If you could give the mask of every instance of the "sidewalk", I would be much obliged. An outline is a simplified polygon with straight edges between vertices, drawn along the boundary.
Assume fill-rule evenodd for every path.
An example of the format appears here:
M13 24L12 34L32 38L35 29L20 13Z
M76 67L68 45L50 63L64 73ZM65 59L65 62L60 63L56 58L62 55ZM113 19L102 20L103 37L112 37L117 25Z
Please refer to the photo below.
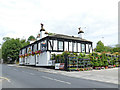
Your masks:
M51 69L40 67L35 67L25 66L21 66L15 65L18 67L34 69L38 71L49 73L59 74L71 77L78 78L86 79L99 81L104 82L118 84L118 68L105 69L99 70L84 71L72 71L70 72L58 70Z

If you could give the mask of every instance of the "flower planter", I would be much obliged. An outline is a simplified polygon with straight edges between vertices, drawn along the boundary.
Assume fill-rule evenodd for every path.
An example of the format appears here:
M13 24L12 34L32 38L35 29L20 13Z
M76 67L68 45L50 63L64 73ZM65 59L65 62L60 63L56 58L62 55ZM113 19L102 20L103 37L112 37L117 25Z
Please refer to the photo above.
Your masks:
M108 69L108 66L105 66L105 69Z
M112 66L115 67L115 65Z
M105 67L101 67L101 69L105 69Z
M111 68L112 66L113 65L109 65L108 68Z
M100 70L102 68L100 67L95 67L95 70Z
M86 71L89 69L85 68L83 69Z
M82 68L78 69L81 71L84 71L84 69Z

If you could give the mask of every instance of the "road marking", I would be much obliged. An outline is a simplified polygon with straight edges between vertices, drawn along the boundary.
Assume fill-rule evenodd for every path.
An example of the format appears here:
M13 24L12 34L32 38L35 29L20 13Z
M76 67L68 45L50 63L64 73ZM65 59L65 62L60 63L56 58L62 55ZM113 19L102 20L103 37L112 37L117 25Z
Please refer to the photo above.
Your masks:
M4 77L0 77L0 79L3 79L9 81L7 82L11 82L10 79Z
M29 74L34 75L33 73L29 73Z
M28 74L35 75L35 74L23 71L21 71Z
M56 79L44 76L42 76L42 78L46 78L47 79L52 80L63 83L70 84L72 83L68 82Z
M10 66L15 66L13 65L7 65Z
M18 71L17 69L13 69L13 70Z

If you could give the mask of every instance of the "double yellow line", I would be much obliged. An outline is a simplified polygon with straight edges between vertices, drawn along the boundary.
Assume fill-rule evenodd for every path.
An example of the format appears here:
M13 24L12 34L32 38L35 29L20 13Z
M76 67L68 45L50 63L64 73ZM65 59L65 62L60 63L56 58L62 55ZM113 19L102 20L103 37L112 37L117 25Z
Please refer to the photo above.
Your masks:
M10 79L4 77L0 77L0 79L7 80L9 83L10 81Z

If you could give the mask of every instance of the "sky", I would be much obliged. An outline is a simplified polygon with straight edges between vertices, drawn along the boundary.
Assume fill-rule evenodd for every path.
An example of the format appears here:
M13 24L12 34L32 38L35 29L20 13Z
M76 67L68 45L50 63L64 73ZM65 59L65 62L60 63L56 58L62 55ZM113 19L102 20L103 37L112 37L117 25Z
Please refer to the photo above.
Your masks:
M97 41L101 40L104 44L106 46L114 45L118 43L118 1L120 0L0 0L0 43L3 43L3 37L19 38L24 39L28 39L29 36L32 35L36 37L39 32L40 32L40 27L41 29L40 23L44 23L44 29L49 32L53 33L69 35L74 36L78 36L78 28L81 27L81 28L84 32L84 38L93 42L93 46L95 49Z

